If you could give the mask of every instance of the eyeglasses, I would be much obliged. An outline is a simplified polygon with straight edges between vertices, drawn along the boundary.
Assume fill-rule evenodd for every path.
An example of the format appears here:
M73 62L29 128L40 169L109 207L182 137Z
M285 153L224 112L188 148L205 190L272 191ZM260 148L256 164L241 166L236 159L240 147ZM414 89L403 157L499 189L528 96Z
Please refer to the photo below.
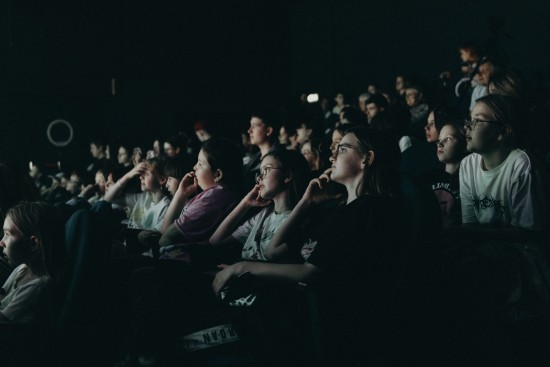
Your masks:
M470 119L472 120L465 120L465 129L472 130L474 130L476 127L480 122L491 123L496 123L499 121L493 120L483 120L475 118Z
M262 169L261 167L260 172L260 173L256 175L256 182L259 182L259 180L265 179L269 172L274 169L277 170L275 169L283 170L283 168L278 167L266 166Z
M361 153L360 149L353 146L349 144L340 144L338 145L337 146L334 154L337 158L337 156L344 152L346 152L346 149L351 149L355 150L360 153Z

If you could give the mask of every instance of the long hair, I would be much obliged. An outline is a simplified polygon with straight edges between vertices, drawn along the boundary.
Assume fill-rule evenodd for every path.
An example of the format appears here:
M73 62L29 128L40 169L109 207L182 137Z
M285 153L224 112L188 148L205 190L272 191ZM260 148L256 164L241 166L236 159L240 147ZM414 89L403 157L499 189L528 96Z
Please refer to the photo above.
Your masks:
M367 195L384 196L394 197L397 193L398 173L398 168L400 161L400 152L398 146L388 133L379 130L375 130L364 127L357 127L348 130L346 134L354 134L358 141L358 147L362 154L367 156L370 151L374 152L374 159L371 165L365 169L363 178L361 183L357 189L357 196Z
M233 191L240 192L242 183L242 158L240 149L238 145L230 139L219 137L213 137L205 142L201 148L213 172L219 169L223 172L222 177L219 183L223 184Z
M25 262L33 273L40 276L48 275L56 280L62 275L62 271L65 258L64 231L64 226L60 216L55 207L49 204L41 202L32 202L24 201L19 203L9 210L7 215L13 222L25 238L36 236L40 242L38 246L29 247L25 256L27 258Z
M294 150L281 149L277 149L265 155L264 158L269 156L275 159L281 166L287 175L291 177L291 181L289 183L289 200L292 207L296 205L303 195L308 184L311 178L310 168L306 160L301 153Z

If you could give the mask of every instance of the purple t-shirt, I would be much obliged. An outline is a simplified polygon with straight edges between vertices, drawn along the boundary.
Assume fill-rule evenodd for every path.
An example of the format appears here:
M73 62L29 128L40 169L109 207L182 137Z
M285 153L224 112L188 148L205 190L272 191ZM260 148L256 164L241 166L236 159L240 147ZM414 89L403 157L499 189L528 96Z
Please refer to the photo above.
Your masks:
M207 242L224 218L228 215L238 202L238 197L234 192L221 185L216 185L199 194L192 199L183 210L180 216L174 223L178 231L183 235L185 239L184 243L198 243Z

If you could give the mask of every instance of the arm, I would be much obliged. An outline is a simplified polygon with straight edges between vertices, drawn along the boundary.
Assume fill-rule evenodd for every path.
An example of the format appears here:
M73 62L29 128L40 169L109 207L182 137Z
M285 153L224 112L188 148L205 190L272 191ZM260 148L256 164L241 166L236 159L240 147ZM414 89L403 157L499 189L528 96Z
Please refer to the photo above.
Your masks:
M180 215L186 200L190 197L189 196L196 192L198 188L197 180L193 172L189 172L184 176L180 182L177 190L172 199L163 219L161 230L162 234L166 233L169 227L174 225L173 223ZM173 229L177 231L178 231L174 228ZM170 242L169 244L174 242Z
M183 235L179 232L174 223L171 223L166 229L163 233L162 236L159 241L159 245L161 246L165 246L182 242L184 239Z
M104 196L104 200L111 203L115 201L119 197L123 190L126 185L135 177L144 174L147 169L146 163L140 163L116 182L115 184L111 185L108 191Z
M286 242L288 242L290 235L298 229L302 223L311 205L319 203L328 199L327 191L330 180L331 168L323 173L320 177L312 180L309 184L302 198L294 208L287 219L275 234L265 251L264 254L268 260L275 261L281 258L287 253L288 249Z
M214 245L225 244L228 242L234 244L236 240L235 238L231 239L231 234L235 229L236 226L249 210L253 206L267 206L270 202L263 199L259 194L259 186L255 185L253 189L249 192L224 220L210 238L209 242Z
M229 266L225 265L219 265L223 270L217 273L215 277L212 285L214 293L218 294L230 278L241 274L247 272L253 275L267 279L275 280L279 280L291 283L301 282L309 279L318 274L320 270L315 266L309 263L299 264L277 264L257 262L240 262Z

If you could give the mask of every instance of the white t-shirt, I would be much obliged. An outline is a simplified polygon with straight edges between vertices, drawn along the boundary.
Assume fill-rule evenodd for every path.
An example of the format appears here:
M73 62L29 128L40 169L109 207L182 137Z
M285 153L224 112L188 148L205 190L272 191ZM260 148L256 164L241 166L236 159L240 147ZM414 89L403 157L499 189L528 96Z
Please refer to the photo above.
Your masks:
M460 166L460 193L462 209L462 223L502 224L532 230L541 229L542 213L537 208L543 201L537 189L536 183L531 174L531 163L527 154L519 149L511 150L507 158L496 168L489 170L482 169L482 159L481 155L474 153L463 159Z
M25 284L19 284L23 278L28 272L27 264L23 264L14 269L2 287L7 294L0 300L0 311L5 317L14 322L24 322L22 323L45 321L51 316L51 300L48 296L47 287L49 278L45 276L27 279Z
M290 210L279 213L275 213L272 206L265 208L238 228L232 235L235 239L244 244L241 257L244 259L257 260L267 260L264 255L264 251L276 232L288 217L291 211Z
M163 219L166 213L170 203L170 200L166 195L156 203L153 203L153 195L149 192L141 192L143 193L131 194L126 194L125 199L125 203L130 209L128 228L160 231L162 226Z

